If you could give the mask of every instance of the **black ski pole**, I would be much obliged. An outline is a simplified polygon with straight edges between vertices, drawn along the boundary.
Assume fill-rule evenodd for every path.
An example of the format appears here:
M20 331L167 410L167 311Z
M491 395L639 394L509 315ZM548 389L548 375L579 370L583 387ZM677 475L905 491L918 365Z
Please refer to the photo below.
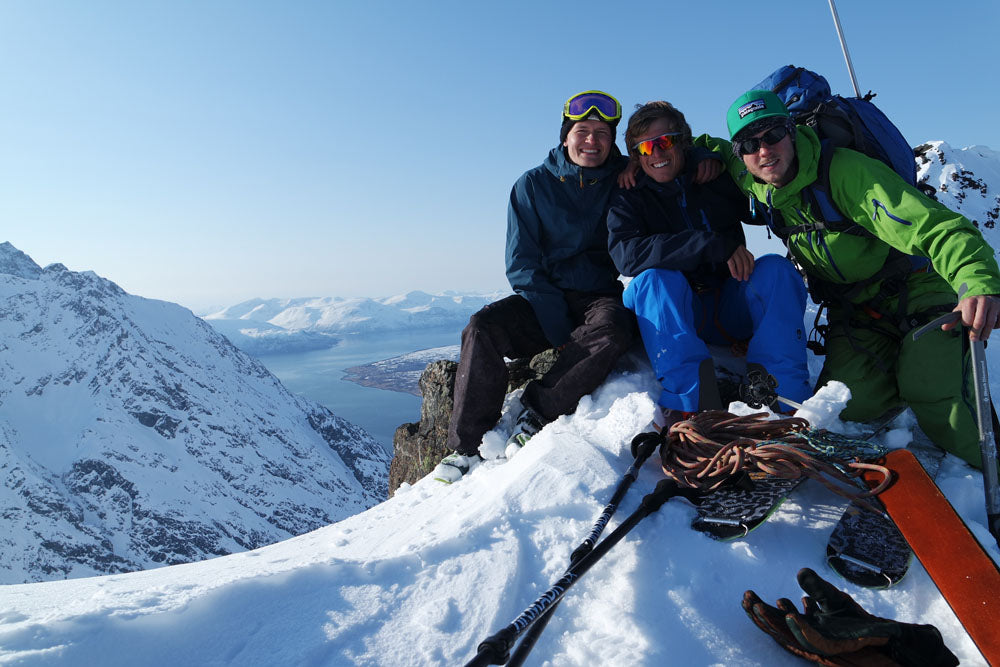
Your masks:
M673 480L665 479L659 482L654 490L642 499L640 507L589 553L569 568L563 576L510 624L479 644L477 655L464 667L480 667L486 665L504 665L509 658L509 650L521 633L552 605L559 601L569 588L610 549L622 539L644 518L656 511L670 498L679 495L691 497L697 494L693 489L681 489Z
M971 341L971 357L975 389L977 418L980 438L980 448L982 463L987 521L987 529L1000 546L1000 479L998 479L998 464L994 409L991 401L984 342L981 340ZM961 318L961 312L950 312L921 327L912 334L914 340L937 327ZM967 287L964 283L957 294L960 302L966 291Z
M663 436L654 432L643 432L634 437L631 443L631 450L634 460L619 483L611 498L586 539L572 552L570 559L570 567L592 551L604 529L612 517L625 494L637 477L639 469L663 442ZM520 667L532 649L561 602L557 601L530 625L507 664L510 667Z

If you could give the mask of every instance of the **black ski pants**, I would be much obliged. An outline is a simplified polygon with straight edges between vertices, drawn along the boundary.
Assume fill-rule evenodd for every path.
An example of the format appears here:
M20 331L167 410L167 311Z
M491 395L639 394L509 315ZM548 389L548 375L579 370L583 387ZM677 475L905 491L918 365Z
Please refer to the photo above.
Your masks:
M532 356L551 347L528 301L519 295L513 295L484 307L472 316L462 335L462 343L454 393L454 406L448 433L448 447L465 455L476 453L484 435L495 426L500 417L508 380L508 371L504 358L514 359ZM623 306L620 295L599 295L569 291L564 293L575 327L553 366L541 379L528 383L521 400L548 421L572 412L581 397L594 391L604 380L622 354L627 351L633 341L635 328L633 314Z

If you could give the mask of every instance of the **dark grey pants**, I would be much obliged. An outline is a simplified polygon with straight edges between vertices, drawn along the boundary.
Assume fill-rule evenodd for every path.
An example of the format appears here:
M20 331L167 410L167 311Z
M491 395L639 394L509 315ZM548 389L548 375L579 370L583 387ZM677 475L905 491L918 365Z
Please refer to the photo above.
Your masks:
M508 380L508 372L504 358L514 359L532 356L551 347L528 301L517 294L485 306L473 316L463 332L459 364L456 377L454 407L449 427L448 447L467 456L476 453L483 437L499 420ZM620 295L598 295L566 291L565 297L576 326L553 367L539 381L533 381L526 386L522 401L549 421L574 410L579 399L597 388L632 343L635 329L633 314L623 306Z

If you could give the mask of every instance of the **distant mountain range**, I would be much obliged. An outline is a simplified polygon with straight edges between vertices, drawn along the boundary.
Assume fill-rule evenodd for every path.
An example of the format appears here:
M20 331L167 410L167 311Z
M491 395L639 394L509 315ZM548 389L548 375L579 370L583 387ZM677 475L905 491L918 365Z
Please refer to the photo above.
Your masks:
M461 294L450 292L436 295L414 291L407 294L383 298L351 298L335 297L249 300L208 315L204 319L242 349L253 354L301 351L331 347L341 335L382 333L418 329L451 328L458 332L466 325L470 316L488 303L503 297L507 293L477 294Z
M319 405L291 394L258 362L242 352L188 310L173 304L129 295L113 283L90 272L75 273L56 263L43 269L9 243L0 244L0 484L0 584L121 572L196 560L264 546L348 517L386 498L389 456L370 435Z

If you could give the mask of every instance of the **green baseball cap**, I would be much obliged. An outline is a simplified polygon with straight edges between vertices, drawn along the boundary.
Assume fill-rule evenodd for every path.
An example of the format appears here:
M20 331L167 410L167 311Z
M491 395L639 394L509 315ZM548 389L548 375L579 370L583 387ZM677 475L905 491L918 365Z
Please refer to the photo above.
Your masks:
M769 90L751 90L741 95L730 107L727 113L727 123L731 138L735 137L738 133L752 123L770 117L779 117L788 118L790 115L786 107L776 94Z

